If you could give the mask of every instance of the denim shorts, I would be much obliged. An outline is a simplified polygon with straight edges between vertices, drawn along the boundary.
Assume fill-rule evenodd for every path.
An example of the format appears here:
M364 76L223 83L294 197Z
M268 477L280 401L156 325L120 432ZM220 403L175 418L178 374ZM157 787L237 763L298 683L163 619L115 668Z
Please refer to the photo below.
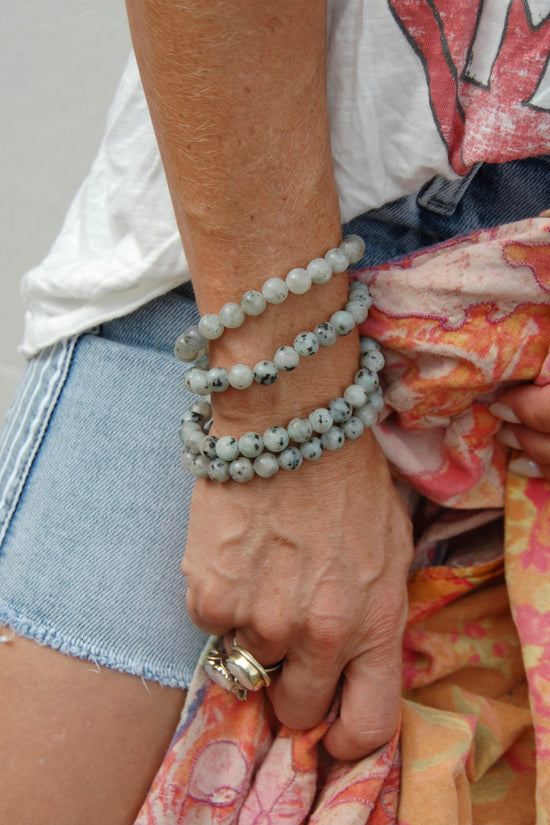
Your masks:
M206 637L191 623L185 609L185 582L179 568L185 545L192 480L182 469L177 431L180 415L192 400L183 385L183 366L173 358L173 343L178 334L198 318L191 287L187 286L167 294L127 316L44 351L29 364L5 424L0 443L0 623L9 625L16 633L69 654L171 686L187 687ZM362 234L368 247L359 267L379 263L461 234L538 214L550 205L550 159L540 158L506 164L480 166L457 184L435 179L419 193L357 218L343 229Z

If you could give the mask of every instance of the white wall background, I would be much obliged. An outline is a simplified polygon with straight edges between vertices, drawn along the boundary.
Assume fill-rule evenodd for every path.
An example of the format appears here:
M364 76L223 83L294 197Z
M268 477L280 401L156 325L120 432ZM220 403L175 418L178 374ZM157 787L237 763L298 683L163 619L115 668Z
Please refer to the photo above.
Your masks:
M0 177L0 422L9 403L24 363L16 348L21 338L23 309L19 297L19 282L23 273L42 259L55 238L71 200L93 159L103 131L105 116L130 48L130 44L123 0L10 0L0 3L0 107L2 127L0 131L0 155L2 167Z

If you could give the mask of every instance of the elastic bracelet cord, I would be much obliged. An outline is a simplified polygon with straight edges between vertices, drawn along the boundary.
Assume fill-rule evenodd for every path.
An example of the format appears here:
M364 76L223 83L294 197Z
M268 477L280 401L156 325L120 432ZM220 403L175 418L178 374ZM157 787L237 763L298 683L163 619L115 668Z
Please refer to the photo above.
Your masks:
M192 392L199 395L222 392L231 387L238 390L245 390L255 382L261 385L272 385L277 379L280 372L292 371L297 367L301 358L314 356L321 347L326 348L335 344L339 337L350 334L355 326L365 321L372 302L367 285L357 281L351 283L347 302L345 308L334 313L328 321L318 324L313 331L300 332L295 338L292 346L282 346L277 349L272 360L261 360L252 368L244 364L237 364L228 369L221 367L210 368L207 355L200 359L186 374L184 381L187 388Z
M307 418L298 417L291 420L286 427L271 426L262 434L250 431L239 438L226 435L217 438L209 434L212 411L210 403L204 399L198 400L183 417L179 433L184 449L182 460L183 467L197 478L207 478L219 482L233 480L241 483L250 481L256 475L266 479L274 476L280 469L297 470L305 460L317 461L326 450L333 451L340 449L347 440L353 441L361 437L366 427L372 427L385 403L379 387L378 373L384 365L384 358L376 341L362 336L360 367L354 378L354 382L345 389L342 397L335 398L326 407L313 410Z

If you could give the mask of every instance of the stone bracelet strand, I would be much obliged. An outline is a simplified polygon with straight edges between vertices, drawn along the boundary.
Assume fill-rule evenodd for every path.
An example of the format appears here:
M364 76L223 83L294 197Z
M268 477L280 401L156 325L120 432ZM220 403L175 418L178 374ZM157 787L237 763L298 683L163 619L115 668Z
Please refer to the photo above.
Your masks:
M279 278L269 278L263 285L261 291L251 289L244 293L240 303L230 302L224 305L218 314L209 313L201 317L197 325L193 325L176 340L174 351L177 358L187 363L195 361L206 355L209 340L217 340L226 329L238 329L245 321L247 316L258 316L264 312L268 304L282 304L290 292L297 295L306 294L313 284L324 284L329 282L334 274L345 272L351 263L357 263L364 254L365 246L363 239L356 235L350 235L343 239L339 247L328 250L323 258L315 258L305 268L295 268L289 271L284 280Z
M359 281L350 282L348 301L344 309L334 312L329 321L318 324L313 331L300 332L295 338L292 346L282 346L277 349L272 360L261 360L252 368L244 364L237 364L230 368L217 367L210 369L206 355L187 371L184 381L188 390L199 395L207 395L213 392L222 392L231 387L238 390L248 389L254 381L261 385L271 385L277 380L280 371L291 371L297 367L301 358L314 356L321 347L330 347L342 336L350 334L355 327L365 321L372 301L367 285Z
M179 434L184 447L182 461L183 467L197 478L209 478L222 483L231 479L241 483L250 481L256 475L269 479L281 469L290 470L298 469L305 459L310 461L319 460L325 449L332 451L340 449L346 441L359 439L366 427L371 427L376 421L384 402L379 386L378 373L385 363L377 342L364 336L361 340L361 367L354 377L354 382L345 389L343 396L333 399L326 408L317 408L306 418L293 418L286 427L272 426L261 435L255 432L246 433L238 439L232 436L213 437L209 434L210 420L212 412L210 403L203 399L195 402L183 417Z

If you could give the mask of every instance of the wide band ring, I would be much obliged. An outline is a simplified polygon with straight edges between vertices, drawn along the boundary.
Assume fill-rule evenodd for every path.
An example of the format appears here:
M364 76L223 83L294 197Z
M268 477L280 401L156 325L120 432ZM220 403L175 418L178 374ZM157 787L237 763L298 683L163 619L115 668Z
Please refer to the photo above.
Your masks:
M204 664L204 668L209 678L222 688L235 694L242 700L246 699L248 691L255 692L271 684L270 674L280 669L282 662L264 668L249 651L237 644L234 638L231 652L227 654L224 649L222 639L217 639L207 656Z

